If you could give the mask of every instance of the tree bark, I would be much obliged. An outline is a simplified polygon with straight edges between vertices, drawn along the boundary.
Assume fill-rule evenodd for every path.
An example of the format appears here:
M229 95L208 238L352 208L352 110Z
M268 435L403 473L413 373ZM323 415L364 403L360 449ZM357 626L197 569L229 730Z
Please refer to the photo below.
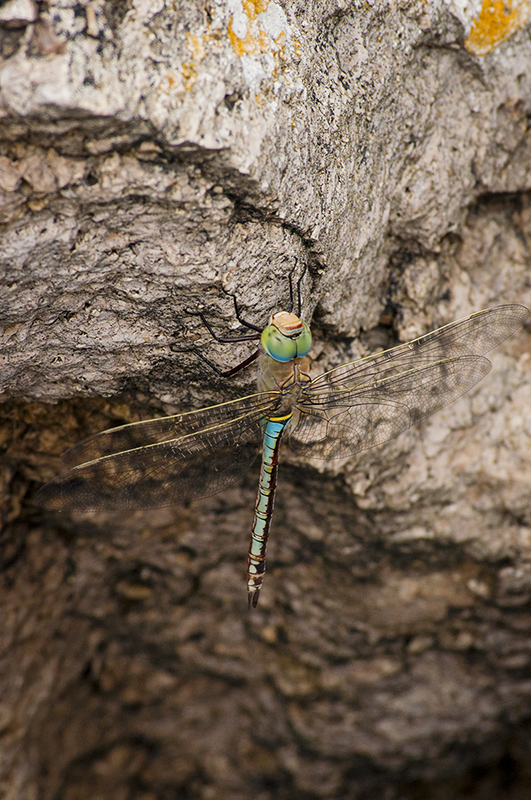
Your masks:
M312 3L241 0L199 3L11 0L0 7L0 237L2 574L0 795L11 800L239 798L481 798L529 786L531 541L529 337L523 330L492 354L493 370L476 389L439 414L384 446L342 462L316 466L282 451L267 577L257 610L247 613L244 575L258 469L224 493L180 507L133 513L51 514L32 504L37 486L60 471L60 453L86 436L123 423L220 402L255 391L253 368L225 380L208 367L200 353L226 371L250 354L248 345L214 342L197 314L202 310L217 335L240 334L231 292L243 317L259 327L289 302L289 276L301 282L303 317L312 322L314 373L417 336L481 308L509 301L531 305L529 246L531 239L531 57L526 0L508 0L502 16L493 2Z

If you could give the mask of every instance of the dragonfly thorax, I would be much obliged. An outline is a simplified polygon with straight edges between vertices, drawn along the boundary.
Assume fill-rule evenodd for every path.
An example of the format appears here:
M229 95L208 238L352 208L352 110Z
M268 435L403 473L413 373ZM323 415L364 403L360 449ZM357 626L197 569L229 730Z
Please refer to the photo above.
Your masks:
M268 356L279 362L288 362L295 358L303 357L309 352L311 345L311 333L308 325L296 315L290 312L281 311L271 316L270 323L263 331L261 335L261 344Z
M281 391L284 396L297 397L310 380L308 375L309 367L309 359L305 357L293 359L287 363L278 361L264 353L259 360L259 369L257 387L259 391Z

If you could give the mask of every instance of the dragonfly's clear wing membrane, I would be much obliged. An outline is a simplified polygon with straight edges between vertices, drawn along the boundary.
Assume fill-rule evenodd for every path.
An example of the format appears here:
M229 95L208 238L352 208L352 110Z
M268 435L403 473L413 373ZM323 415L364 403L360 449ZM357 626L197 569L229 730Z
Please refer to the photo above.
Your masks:
M79 442L64 453L62 460L65 467L70 468L108 455L112 455L144 446L165 443L170 440L192 438L198 434L200 438L211 428L238 422L253 412L263 415L274 406L279 394L275 392L262 392L200 409L165 417L146 420L106 430Z
M398 347L341 366L314 379L298 404L302 414L291 440L292 448L313 457L325 459L343 457L380 444L396 436L405 429L450 403L466 392L487 374L491 365L481 354L489 351L506 339L530 318L528 310L520 305L506 305L482 311Z
M344 457L381 444L453 401L466 392L489 372L491 365L487 358L479 356L465 356L441 361L431 365L410 369L402 374L373 381L357 389L341 391L337 384L331 392L322 392L300 407L305 412L290 442L293 449L316 458L325 459Z
M449 358L469 355L484 355L509 337L531 318L527 307L511 304L483 310L461 320L454 322L414 340L385 351L342 365L319 376L312 383L313 390L317 392L336 384L356 388L367 382L400 374L407 369Z
M74 466L40 489L36 497L37 502L53 510L138 509L177 504L218 492L235 481L248 469L257 456L263 416L274 408L278 400L278 392L265 392L197 411L123 426L97 435L79 444L65 455L66 464Z

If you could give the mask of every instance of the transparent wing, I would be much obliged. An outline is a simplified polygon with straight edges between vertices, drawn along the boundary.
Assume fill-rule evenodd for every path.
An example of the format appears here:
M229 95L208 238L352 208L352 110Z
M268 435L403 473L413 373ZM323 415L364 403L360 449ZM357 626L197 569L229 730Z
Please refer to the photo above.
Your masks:
M101 433L72 448L65 456L65 463L74 466L40 489L36 497L37 502L51 509L93 510L98 508L117 509L134 509L156 507L186 502L192 499L216 493L233 482L250 467L257 454L263 416L272 410L278 401L278 392L264 392L201 410L127 425Z
M530 319L530 314L527 308L521 305L511 304L483 310L461 320L454 322L397 347L342 365L319 376L312 383L312 391L318 392L336 384L353 388L361 386L363 383L400 374L407 369L449 358L467 355L484 355L505 340Z
M530 318L528 310L520 305L506 305L482 311L398 347L341 366L319 376L311 382L297 405L302 414L290 441L293 450L324 459L343 457L380 444L396 436L405 429L450 403L466 392L487 374L491 365L481 354L487 352L510 336Z
M70 468L109 455L115 455L124 451L136 449L143 446L164 443L169 440L182 439L203 433L213 427L236 423L241 419L254 412L263 415L274 406L278 399L278 392L262 392L189 412L127 424L101 432L78 443L64 453L62 460L65 467Z
M290 445L294 450L316 458L327 459L343 457L381 444L397 435L412 425L452 402L471 388L489 372L491 365L488 359L480 356L463 356L418 368L412 368L403 374L372 383L357 390L337 390L311 398L311 402L297 404L304 413L290 440Z

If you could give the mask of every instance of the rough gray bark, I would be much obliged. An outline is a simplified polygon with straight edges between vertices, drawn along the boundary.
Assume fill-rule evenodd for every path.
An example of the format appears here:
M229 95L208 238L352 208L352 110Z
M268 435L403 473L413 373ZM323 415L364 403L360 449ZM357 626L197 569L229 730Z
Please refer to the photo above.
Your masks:
M244 573L256 475L214 498L150 513L52 516L30 505L34 489L58 470L60 452L85 436L123 422L208 404L253 388L252 369L227 383L211 372L189 347L201 345L221 368L233 367L250 350L213 343L194 313L202 307L219 333L238 330L228 290L236 293L243 315L259 324L288 301L288 273L309 266L302 285L304 316L313 320L315 371L422 333L485 306L507 301L531 304L528 260L531 231L531 43L525 29L495 47L467 40L479 3L316 3L244 2L196 3L11 0L0 8L0 115L2 391L2 626L0 796L16 800L123 798L444 798L502 796L510 771L515 798L529 786L531 542L528 336L522 332L493 354L493 371L477 389L434 418L384 447L320 472L284 454L265 589L255 614L246 612ZM471 790L472 767L487 771Z

